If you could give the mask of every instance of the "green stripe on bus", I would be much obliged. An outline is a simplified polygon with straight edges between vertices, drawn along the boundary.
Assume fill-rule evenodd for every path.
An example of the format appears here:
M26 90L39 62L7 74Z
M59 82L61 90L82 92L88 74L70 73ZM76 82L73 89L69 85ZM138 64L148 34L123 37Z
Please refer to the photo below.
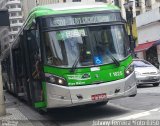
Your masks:
M47 73L55 75L63 78L67 81L68 85L69 86L90 85L96 82L108 82L123 79L125 78L125 76L124 72L132 61L132 57L130 55L128 58L120 62L120 66L118 67L115 66L115 64L108 64L101 66L96 66L100 69L98 71L94 71L90 70L93 68L77 68L75 73L71 73L69 68L63 69L65 68L59 68L52 66L44 66L44 72ZM83 78L84 74L85 74L89 77L87 78ZM98 77L95 76L97 75Z
M37 108L45 108L47 105L47 97L46 88L46 84L47 83L43 82L42 83L43 97L44 101L36 102L34 103L34 107Z
M81 9L68 9L64 10L66 9L62 10L54 10L54 8L49 8L46 6L39 6L32 10L30 14L30 15L35 14L36 16L37 17L45 15L56 14L63 14L72 13L87 12L99 11L103 11L107 10L105 11L109 10L107 11L111 10L109 11L115 10L113 11L118 10L120 10L118 7L110 4L106 4L106 6L101 7L87 8L88 7Z
M70 74L70 69L68 68L60 68L52 66L49 66L45 65L44 68L44 72L47 73L54 74L60 76L62 76L64 74ZM128 67L129 63L130 65L132 61L132 56L129 56L128 58L120 62L120 66ZM106 64L108 65L97 66L100 67L102 69L110 69L115 68L115 64ZM86 67L87 68L83 67L85 68L77 68L76 72L85 72L90 71L90 68Z
M30 25L35 18L49 15L65 14L76 13L92 12L105 11L120 11L120 8L114 5L110 4L107 4L102 7L86 8L88 7L81 9L74 9L54 10L54 7L53 9L49 8L46 7L48 6L39 6L34 8L30 13L27 19L28 21L29 22L25 25L29 26L30 26Z
M44 100L46 107L47 105L47 93L46 86L46 82L42 82L43 95Z
M45 108L46 106L46 102L41 101L43 102L38 102L34 103L34 107L37 108Z

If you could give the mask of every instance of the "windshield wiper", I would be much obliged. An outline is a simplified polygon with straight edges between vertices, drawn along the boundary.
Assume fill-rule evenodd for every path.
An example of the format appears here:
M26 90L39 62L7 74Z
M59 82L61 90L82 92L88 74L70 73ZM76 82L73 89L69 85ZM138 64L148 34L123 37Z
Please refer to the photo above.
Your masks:
M113 56L109 49L107 49L106 52L111 59L112 59L116 66L120 66L120 64L118 60Z
M71 73L74 73L77 67L78 61L79 63L80 56L78 56L73 65L71 69L70 70Z

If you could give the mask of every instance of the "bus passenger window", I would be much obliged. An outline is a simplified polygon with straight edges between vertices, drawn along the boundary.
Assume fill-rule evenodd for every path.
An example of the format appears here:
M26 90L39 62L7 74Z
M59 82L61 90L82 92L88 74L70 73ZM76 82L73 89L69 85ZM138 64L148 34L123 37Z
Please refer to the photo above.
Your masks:
M72 67L76 60L77 59L79 59L77 65L78 66L85 66L92 65L93 63L91 50L91 46L89 42L89 37L86 29L80 28L82 29L73 29L57 31L47 32L45 34L45 53L46 57L45 60L46 64L51 65L62 67Z
M51 35L55 33L53 32L49 33L51 34L45 34L45 38L46 42L45 44L46 56L46 63L49 65L55 65L57 66L62 65L62 55L59 53L57 53L57 50L60 50L60 46L61 46L59 42L55 40L55 38Z
M86 47L89 47L87 41L86 43L85 39L83 45L80 45L80 62L82 66L92 65L93 64L92 61L92 54L91 56L92 52L91 54L91 49Z

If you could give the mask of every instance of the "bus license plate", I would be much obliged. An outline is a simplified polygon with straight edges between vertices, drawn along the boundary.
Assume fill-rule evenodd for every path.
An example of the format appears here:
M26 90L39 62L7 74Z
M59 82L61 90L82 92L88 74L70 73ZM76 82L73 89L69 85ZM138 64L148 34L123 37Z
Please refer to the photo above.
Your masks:
M93 101L97 100L101 100L106 98L107 97L106 93L102 93L104 94L96 94L91 96L91 98Z

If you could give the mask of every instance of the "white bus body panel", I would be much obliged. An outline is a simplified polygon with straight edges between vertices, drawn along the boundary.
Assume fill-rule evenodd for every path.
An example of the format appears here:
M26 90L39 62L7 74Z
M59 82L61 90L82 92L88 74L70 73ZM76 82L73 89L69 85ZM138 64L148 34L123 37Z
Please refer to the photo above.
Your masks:
M124 79L98 84L82 86L67 87L63 86L56 85L54 84L46 83L47 97L47 108L51 108L66 107L81 105L86 104L99 102L104 101L106 101L117 98L126 97L133 95L135 95L137 92L136 81L135 77L135 73L133 72L131 75ZM100 94L104 94L105 92L107 96L103 100L99 100L93 101L91 98L92 95ZM114 92L117 90L119 90L118 94ZM76 96L82 96L82 98L80 99Z

